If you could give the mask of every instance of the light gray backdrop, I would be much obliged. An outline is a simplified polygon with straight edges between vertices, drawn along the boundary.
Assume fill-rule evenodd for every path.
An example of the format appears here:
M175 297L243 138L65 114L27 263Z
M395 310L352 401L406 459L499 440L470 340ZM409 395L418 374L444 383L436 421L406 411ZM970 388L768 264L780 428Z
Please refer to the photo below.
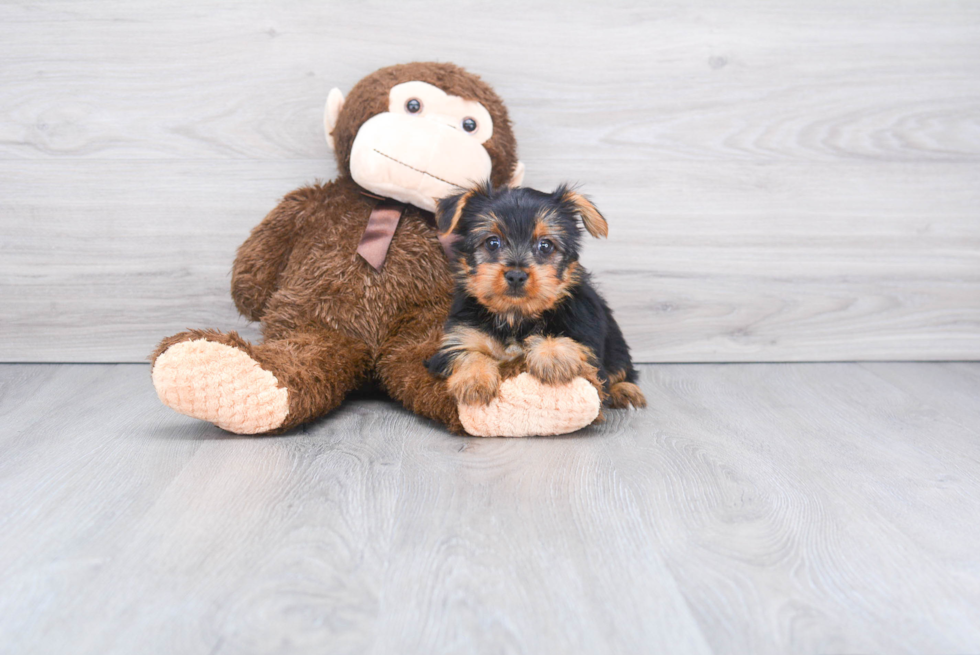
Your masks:
M237 317L227 289L234 250L283 194L303 183L336 175L322 132L322 105L332 85L347 90L363 75L384 65L415 60L453 61L485 77L509 103L530 185L547 188L565 180L581 183L611 221L610 240L589 243L585 257L615 309L639 361L759 361L865 359L976 359L980 353L980 4L942 1L685 2L448 4L295 2L91 2L0 3L0 361L141 361L161 337L187 327L251 328Z

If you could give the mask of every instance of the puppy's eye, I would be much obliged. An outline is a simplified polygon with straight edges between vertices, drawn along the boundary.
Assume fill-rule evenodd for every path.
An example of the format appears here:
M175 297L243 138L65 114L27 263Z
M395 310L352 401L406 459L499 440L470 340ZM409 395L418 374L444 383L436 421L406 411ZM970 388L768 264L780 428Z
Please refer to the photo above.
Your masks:
M472 118L468 117L463 119L462 126L463 130L469 133L474 132L477 128L477 122Z
M538 252L542 255L549 255L553 252L555 248L554 243L550 240L545 238L538 241L536 247Z
M408 112L413 114L417 113L421 110L422 106L420 101L416 98L412 98L407 101L405 106Z
M500 246L500 240L497 236L492 236L487 239L484 244L486 249L491 252L496 251Z

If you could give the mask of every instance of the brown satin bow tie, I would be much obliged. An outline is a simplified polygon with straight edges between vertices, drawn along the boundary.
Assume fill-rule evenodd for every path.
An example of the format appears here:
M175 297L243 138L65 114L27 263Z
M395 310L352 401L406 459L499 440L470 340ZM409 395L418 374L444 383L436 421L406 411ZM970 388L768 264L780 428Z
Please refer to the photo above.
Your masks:
M378 203L372 210L365 229L356 251L376 270L380 271L384 264L389 247L401 217L406 207L404 203L388 199L380 199ZM456 239L451 235L439 235L438 238L447 256L450 256L452 242Z

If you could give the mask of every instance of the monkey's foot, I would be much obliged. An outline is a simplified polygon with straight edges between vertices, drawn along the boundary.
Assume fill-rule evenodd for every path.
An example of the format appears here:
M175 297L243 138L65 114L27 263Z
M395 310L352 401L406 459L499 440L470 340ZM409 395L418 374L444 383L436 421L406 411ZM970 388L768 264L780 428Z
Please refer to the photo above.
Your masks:
M467 432L474 436L522 437L566 434L591 424L599 414L602 405L596 388L584 378L578 377L566 384L558 386L545 385L526 372L501 382L498 396L486 405L459 405L459 418Z
M180 413L210 422L228 431L240 434L255 434L271 431L283 425L289 412L288 389L279 387L275 376L263 368L245 352L239 348L203 338L177 342L158 355L153 363L152 380L161 402Z

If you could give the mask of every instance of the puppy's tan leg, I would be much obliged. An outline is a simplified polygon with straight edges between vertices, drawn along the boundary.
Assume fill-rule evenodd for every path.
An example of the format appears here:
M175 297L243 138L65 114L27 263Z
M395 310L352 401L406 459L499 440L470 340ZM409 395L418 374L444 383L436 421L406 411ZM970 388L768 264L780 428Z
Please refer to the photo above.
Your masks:
M530 374L546 384L555 385L564 384L579 376L587 377L590 369L594 371L594 367L591 365L592 353L591 349L567 337L552 337L532 336L525 340L525 361Z
M623 409L631 407L639 409L647 406L647 402L644 395L640 389L636 384L625 381L626 371L620 371L610 375L610 388L608 402L610 407L618 409Z
M498 394L501 377L497 360L482 353L471 351L467 351L459 354L454 361L453 372L447 380L449 390L462 405L485 405L490 403Z
M447 380L448 389L461 405L487 405L497 396L501 378L500 362L507 358L505 346L490 335L475 328L463 325L457 325L444 335L440 351L448 355L450 363L450 374Z

